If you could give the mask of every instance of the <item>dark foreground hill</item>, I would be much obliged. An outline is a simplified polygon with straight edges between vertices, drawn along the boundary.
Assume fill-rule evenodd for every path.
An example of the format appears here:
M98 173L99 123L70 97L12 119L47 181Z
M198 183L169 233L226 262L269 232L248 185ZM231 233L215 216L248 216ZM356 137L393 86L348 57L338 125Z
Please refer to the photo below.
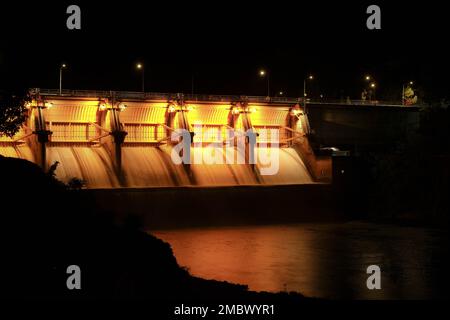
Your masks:
M133 223L117 226L108 217L108 213L96 211L94 201L88 200L79 192L71 190L35 165L26 160L0 157L1 230L2 274L4 280L0 289L3 297L14 298L51 299L135 298L158 302L177 303L227 301L243 302L247 301L280 302L294 304L302 300L302 295L294 293L286 293L274 294L249 292L246 286L202 279L194 277L178 265L169 245L158 239L141 231ZM67 267L71 265L78 265L81 270L81 290L68 290L66 283L68 276Z

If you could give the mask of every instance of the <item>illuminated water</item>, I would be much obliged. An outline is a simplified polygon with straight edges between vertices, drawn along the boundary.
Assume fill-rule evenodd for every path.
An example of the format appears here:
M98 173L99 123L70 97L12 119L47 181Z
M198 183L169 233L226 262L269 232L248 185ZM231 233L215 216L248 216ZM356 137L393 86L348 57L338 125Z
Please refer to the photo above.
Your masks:
M30 161L34 161L34 158L32 154L31 150L28 146L24 145L17 145L11 146L13 145L2 144L0 141L0 155L7 157L20 158L25 159Z
M237 164L237 151L234 156L234 164L227 164L224 152L219 152L224 164L209 164L206 160L211 151L206 148L199 150L200 158L200 164L193 163L190 167L192 174L192 180L183 166L174 164L171 158L171 148L167 146L156 147L144 146L123 146L122 151L123 166L125 181L124 187L169 187L195 185L202 186L219 186L252 185L264 184L268 185L307 184L314 183L304 163L293 148L280 148L271 156L264 148L257 148L255 154L267 152L267 155L263 163L259 162L254 170L250 165ZM111 157L106 148L99 146L87 146L81 143L62 144L47 146L47 165L51 166L54 162L59 161L56 171L57 178L66 183L75 177L84 180L88 188L116 188L120 186ZM33 156L30 148L25 145L12 146L0 143L0 155L11 157L17 157L33 161ZM271 174L261 174L263 168L276 170ZM193 147L192 156L198 152Z
M250 290L263 291L297 291L312 297L372 299L417 299L449 296L446 290L448 264L448 235L437 230L409 227L402 227L353 222L338 224L314 224L271 226L227 227L164 231L153 232L156 236L170 243L180 265L188 267L192 274L203 278L222 280L249 285ZM373 264L380 265L382 272L382 289L378 291L369 291L366 286L366 267Z
M225 186L267 184L271 185L278 184L305 184L313 182L304 163L293 148L281 148L272 161L276 164L276 173L272 175L260 175L260 183L250 165L236 164L228 164L223 150L219 151L218 157L223 164L213 164L206 162L212 151L207 148L200 149L192 148L191 153L191 169L193 177L191 182L182 165L175 165L171 158L171 148L167 146L155 147L146 147L126 146L122 148L124 170L126 175L128 187L161 187L194 185L203 186ZM265 168L271 166L270 157L265 164ZM235 163L237 158L237 150L234 155ZM199 158L194 162L194 155ZM259 170L261 165L257 165Z
M182 166L177 166L172 162L169 149L163 146L161 148L151 147L129 147L127 146L122 148L123 162L123 166L127 181L127 186L134 187L164 187L189 185L189 179Z
M106 188L119 187L118 180L114 172L113 165L107 152L103 147L90 147L73 145L75 146L53 146L47 148L47 162L50 167L55 161L59 162L56 172L57 178L64 182L67 182L74 178L83 179L86 183L87 187L92 188Z

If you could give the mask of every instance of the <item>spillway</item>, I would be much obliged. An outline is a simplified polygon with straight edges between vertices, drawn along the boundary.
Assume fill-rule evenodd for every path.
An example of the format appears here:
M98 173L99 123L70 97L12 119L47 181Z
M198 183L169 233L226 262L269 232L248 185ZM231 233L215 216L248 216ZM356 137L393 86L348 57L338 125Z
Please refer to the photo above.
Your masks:
M191 151L191 168L196 184L200 186L222 186L245 185L252 185L259 184L251 166L247 164L233 164L237 158L238 151L234 149L228 150L222 150L218 149L213 151L207 147L202 148L194 147ZM227 153L229 158L233 159L232 164L227 164ZM213 157L221 161L214 162ZM216 151L218 154L214 155Z
M66 183L75 178L83 180L88 188L116 188L120 186L111 161L110 157L105 149L101 147L97 147L78 145L64 146L52 146L47 149L48 166L52 165L54 162L59 161L56 171L56 177L63 182Z
M122 148L124 170L126 178L126 186L135 188L148 187L169 187L194 185L201 186L217 186L250 185L301 184L314 183L304 163L293 148L279 148L277 152L271 151L267 148L256 148L255 153L259 154L266 153L279 154L273 160L272 164L265 160L263 163L258 163L255 167L248 164L226 164L226 151L218 151L223 164L208 163L208 159L213 153L207 148L191 148L191 163L188 168L173 163L170 154L172 149L168 146L159 147L141 146L126 146ZM274 175L260 175L261 168L267 168L272 165L278 170ZM187 169L191 171L192 176L191 180ZM234 150L235 159L238 151ZM195 163L197 161L204 163ZM270 160L270 156L266 158Z
M123 158L124 171L126 179L126 186L135 188L150 187L166 187L185 186L190 185L189 177L182 166L173 164L170 155L170 148L166 146L158 147L147 146L124 146L122 150Z
M23 140L20 140L21 137L25 136L25 131L21 128L14 137L10 138L6 136L0 136L0 155L7 157L18 158L24 159L33 162L36 160L31 149Z
M278 159L278 172L273 175L260 175L262 184L271 185L298 184L308 184L314 182L304 163L296 151L292 148L280 148L275 150L271 150L267 148L260 148L256 151L262 154L266 154L266 159L269 160L272 158L271 156L274 152L279 154L273 156L274 159ZM257 166L260 172L263 167L267 169L275 165L269 161L261 162L259 162Z
M21 140L0 138L0 155L21 158L38 163L46 170L57 161L56 178L66 183L75 178L83 180L87 188L93 189L106 188L159 188L192 186L207 187L308 184L316 182L310 171L311 165L301 152L301 148L295 148L296 139L303 134L302 121L297 121L299 112L292 114L293 107L299 110L299 106L286 103L275 104L261 100L256 103L249 103L235 98L202 96L188 102L179 96L141 93L107 92L72 92L68 94L59 94L52 91L45 93L41 91L33 101L27 126L28 138ZM179 141L172 141L172 135L181 129L191 134L191 163L175 164L172 158L173 150ZM250 130L256 133L256 141L245 140L243 149L238 140ZM249 147L254 143L256 163L250 162ZM279 141L273 144L273 130Z
M24 159L29 161L34 162L34 157L32 152L30 148L26 145L16 145L8 143L4 143L0 142L0 155L7 157L18 158Z

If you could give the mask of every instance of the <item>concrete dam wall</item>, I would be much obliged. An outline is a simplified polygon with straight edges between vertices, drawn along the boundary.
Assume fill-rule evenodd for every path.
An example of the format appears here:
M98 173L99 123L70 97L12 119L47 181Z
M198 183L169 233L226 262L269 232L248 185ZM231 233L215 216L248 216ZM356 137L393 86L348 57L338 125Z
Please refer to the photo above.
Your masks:
M291 103L221 99L191 99L178 96L174 97L114 92L73 92L60 94L50 91L36 90L28 110L28 119L19 133L11 139L2 137L0 141L0 155L21 158L37 163L46 171L57 162L55 173L57 178L66 183L75 178L83 180L88 189L178 187L196 186L201 187L297 185L318 182L329 182L331 178L331 159L327 157L318 158L314 156L306 137L307 119L300 105ZM173 154L183 156L185 151L174 149L180 141L174 141L172 135L180 129L192 134L190 144L190 161L186 163L174 163ZM239 136L250 130L256 134L254 143L247 137L239 140ZM275 167L275 174L263 174L270 165Z

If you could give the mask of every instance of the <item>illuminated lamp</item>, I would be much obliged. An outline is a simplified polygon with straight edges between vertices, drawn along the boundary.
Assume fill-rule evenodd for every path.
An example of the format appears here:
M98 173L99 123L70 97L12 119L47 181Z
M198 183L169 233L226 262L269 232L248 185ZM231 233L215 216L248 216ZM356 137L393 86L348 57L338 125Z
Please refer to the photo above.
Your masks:
M290 113L291 113L291 116L296 116L300 115L301 111L297 109L292 109Z
M231 111L233 115L235 115L240 114L241 110L237 107L233 107Z

